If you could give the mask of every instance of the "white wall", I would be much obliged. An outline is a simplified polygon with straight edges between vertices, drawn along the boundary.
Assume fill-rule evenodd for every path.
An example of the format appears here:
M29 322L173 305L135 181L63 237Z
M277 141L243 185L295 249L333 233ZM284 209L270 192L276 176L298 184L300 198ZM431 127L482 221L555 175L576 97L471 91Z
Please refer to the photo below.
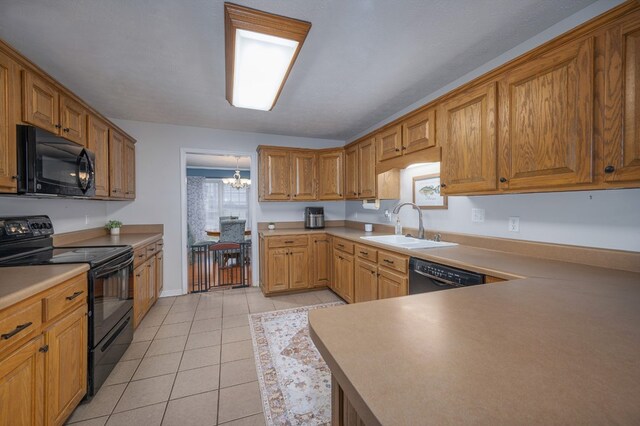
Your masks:
M181 149L210 150L221 152L238 152L255 153L257 145L277 145L293 147L320 148L342 146L344 141L302 138L181 126L118 120L112 120L137 139L136 150L136 201L129 203L109 202L107 211L109 219L118 219L126 223L144 224L149 223L164 223L165 241L165 290L169 292L181 289L181 236L181 170L180 161ZM303 208L307 203L260 203L254 217L259 221L288 221L301 220ZM343 219L345 214L345 202L337 203L309 203L315 205L324 205L331 217Z
M535 241L635 251L640 251L640 189L618 190L483 196L457 196L448 198L448 210L423 210L423 218L426 229ZM386 209L391 210L398 200L382 201L379 211L363 210L361 202L348 201L346 207L347 219L375 223L389 223L384 215ZM439 172L439 163L401 171L401 201L412 201L412 177ZM403 226L418 228L417 212L409 207L404 207L399 214ZM471 208L485 209L485 221L481 223L471 221ZM512 216L519 217L520 229L518 233L508 231L508 218Z
M26 197L15 197L4 196L0 198L0 216L35 215L49 215L53 222L55 233L61 233L90 228L98 227L104 225L107 220L107 202L103 201L66 199L45 199Z

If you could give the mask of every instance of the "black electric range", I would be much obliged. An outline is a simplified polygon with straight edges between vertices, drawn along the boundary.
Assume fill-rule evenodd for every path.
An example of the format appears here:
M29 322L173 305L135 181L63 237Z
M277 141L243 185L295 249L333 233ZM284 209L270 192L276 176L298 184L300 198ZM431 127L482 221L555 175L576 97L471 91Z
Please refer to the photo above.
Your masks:
M91 267L88 273L88 293L87 297L88 309L88 400L95 394L128 347L133 337L133 251L131 246L54 247L52 236L54 232L52 223L47 216L29 216L0 218L0 267L86 263Z

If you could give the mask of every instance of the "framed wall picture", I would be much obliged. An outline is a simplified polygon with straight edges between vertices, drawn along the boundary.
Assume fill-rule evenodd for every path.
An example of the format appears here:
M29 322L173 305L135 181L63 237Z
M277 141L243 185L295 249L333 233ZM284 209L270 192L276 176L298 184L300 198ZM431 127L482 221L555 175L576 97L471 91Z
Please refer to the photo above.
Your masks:
M431 174L429 175L417 176L413 178L413 202L418 205L422 209L447 209L447 196L442 196L440 193L440 174Z

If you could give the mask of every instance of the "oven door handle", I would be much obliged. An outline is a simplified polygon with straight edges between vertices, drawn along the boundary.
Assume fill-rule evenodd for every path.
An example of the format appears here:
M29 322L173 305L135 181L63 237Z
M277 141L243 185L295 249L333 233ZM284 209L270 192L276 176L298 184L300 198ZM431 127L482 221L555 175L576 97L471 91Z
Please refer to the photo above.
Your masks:
M414 269L413 272L431 279L434 280L434 284L439 286L442 287L451 286L455 287L459 287L459 285L458 284L448 280L446 280L440 277L437 277L433 275Z
M124 269L130 265L134 262L134 259L135 258L131 257L124 262L109 268L102 270L99 269L96 274L96 278L111 274L112 273L119 270Z

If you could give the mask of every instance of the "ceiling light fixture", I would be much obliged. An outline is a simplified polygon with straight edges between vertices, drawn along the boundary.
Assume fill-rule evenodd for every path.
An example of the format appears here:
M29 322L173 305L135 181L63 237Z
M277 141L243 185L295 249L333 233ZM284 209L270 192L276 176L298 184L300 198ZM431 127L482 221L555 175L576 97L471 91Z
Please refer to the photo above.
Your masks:
M247 179L241 178L241 174L239 168L239 158L241 157L236 157L236 169L234 174L232 178L223 178L222 181L223 183L232 187L238 190L246 188L251 185L251 180Z
M269 111L273 108L278 98L310 28L311 23L260 11L225 2L226 98L230 104L237 107Z

